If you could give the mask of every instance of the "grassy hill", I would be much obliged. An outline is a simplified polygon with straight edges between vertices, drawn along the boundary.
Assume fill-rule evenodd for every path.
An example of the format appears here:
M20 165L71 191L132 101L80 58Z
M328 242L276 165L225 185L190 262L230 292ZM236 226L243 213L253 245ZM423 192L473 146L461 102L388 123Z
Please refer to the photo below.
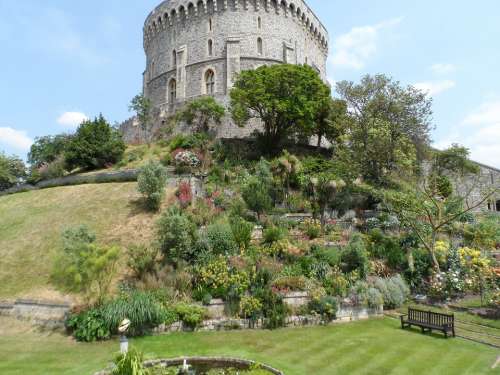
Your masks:
M50 274L54 258L60 245L61 232L66 228L85 224L95 231L99 242L120 244L123 248L132 243L143 243L151 238L155 216L142 210L135 183L117 183L113 184L87 185L55 188L0 197L0 299L19 297L46 298L58 299L62 298L50 285Z

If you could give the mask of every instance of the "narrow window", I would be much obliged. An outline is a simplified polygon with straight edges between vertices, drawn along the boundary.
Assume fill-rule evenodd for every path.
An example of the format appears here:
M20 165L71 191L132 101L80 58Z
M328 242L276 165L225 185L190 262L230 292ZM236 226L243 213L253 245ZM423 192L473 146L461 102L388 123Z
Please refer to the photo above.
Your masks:
M497 200L496 203L496 211L499 212L500 212L500 200Z
M209 22L208 27L209 25L209 30L210 32L213 31L213 21L211 17L209 20Z
M258 29L261 29L262 27L262 22L261 17L258 17Z
M257 41L257 51L259 55L262 55L263 53L263 43L262 38L258 38Z
M173 50L172 55L172 64L175 68L177 65L177 55L176 50Z
M213 42L212 40L208 40L208 56L213 56Z
M207 95L213 95L215 92L215 75L213 70L209 69L205 74L205 78L206 92Z
M173 104L175 102L176 96L176 80L172 78L169 84L169 103Z

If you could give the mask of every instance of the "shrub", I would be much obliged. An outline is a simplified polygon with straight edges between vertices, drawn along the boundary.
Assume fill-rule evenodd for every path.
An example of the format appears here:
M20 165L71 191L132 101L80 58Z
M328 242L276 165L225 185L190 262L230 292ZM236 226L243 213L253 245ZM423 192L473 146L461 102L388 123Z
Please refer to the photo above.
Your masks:
M135 291L128 294L122 294L117 298L103 305L100 309L106 325L112 333L116 333L119 325L125 318L129 319L131 323L128 334L132 336L142 335L164 322L165 318L165 313L164 309L153 294L146 292Z
M78 314L74 314L69 316L65 323L67 329L72 333L76 340L86 342L92 342L102 340L106 340L110 338L111 334L110 330L106 323L102 313L99 309L91 309Z
M365 243L361 235L357 234L353 236L350 242L345 248L342 253L341 258L342 266L344 273L349 273L353 271L358 271L360 276L360 277L364 278L368 275L369 261Z
M320 315L323 321L328 322L335 320L338 306L337 298L330 296L324 296L318 299L312 299L308 306L311 313Z
M177 173L185 173L189 172L193 169L199 167L201 164L200 158L193 152L188 150L176 149L172 154L174 164Z
M158 256L158 250L154 247L148 247L143 245L139 245L130 247L128 252L129 258L127 264L130 269L134 272L136 278L141 279L147 274L153 272L155 268Z
M254 226L253 224L248 222L240 217L232 217L230 223L233 236L234 240L240 249L243 250L247 249L249 246L252 238L252 234Z
M251 177L243 187L242 190L242 196L248 208L256 213L259 219L262 214L270 210L272 206L272 200L270 194L269 188L263 181L256 177Z
M60 158L63 154L72 137L71 135L64 134L60 134L55 136L49 136L37 137L31 146L28 156L28 163L32 165L32 167L37 168L51 163Z
M206 235L208 242L210 248L213 253L217 255L221 254L224 255L233 255L237 253L238 247L237 243L234 239L232 229L229 224L221 223L216 223L207 227L206 231Z
M254 321L258 319L262 312L262 307L263 309L262 303L259 299L251 296L244 296L241 300L239 305L240 311L240 316L246 319L250 319L250 320Z
M284 302L282 297L274 293L268 289L264 289L258 291L255 296L257 298L262 302L262 312L264 319L264 327L268 329L275 329L285 326L286 318L288 314L288 308Z
M315 239L321 236L321 224L318 220L314 220L306 219L302 225L302 229L307 236L311 239Z
M387 265L393 269L402 269L406 260L405 253L401 247L398 238L387 236L379 229L375 229L369 232L370 251L371 255L379 259L387 260Z
M196 305L191 305L183 303L175 305L175 311L184 324L191 328L195 328L202 323L206 315L206 311L203 307Z
M75 134L67 146L64 153L66 161L70 170L79 167L85 169L95 169L104 167L109 164L113 164L121 160L126 148L119 131L109 125L101 114L99 117L93 120L84 121L78 128Z
M341 252L338 248L332 247L322 247L314 244L311 248L311 252L314 257L319 261L328 263L331 267L339 266L341 262Z
M384 299L381 293L378 289L371 287L367 289L366 296L366 300L369 308L378 308L384 304Z
M26 176L26 168L24 162L20 159L14 156L7 156L0 151L0 191L8 189L14 186L22 181Z
M145 198L146 206L151 210L158 211L164 196L165 192L167 173L166 169L159 162L151 161L140 169L138 177L138 190Z
M403 279L399 275L388 279L377 278L374 282L374 288L378 289L381 294L383 298L384 304L384 308L388 309L392 309L397 308L403 305L406 301L409 295L409 289Z
M281 227L273 225L263 230L263 242L266 244L270 245L281 240L285 238L286 234L286 233L285 229L281 228Z
M114 361L115 367L110 375L148 375L151 373L145 369L143 364L144 358L143 354L134 348L130 348L127 352L117 355Z
M273 290L282 293L287 293L291 291L302 291L306 290L307 284L307 279L303 276L283 276L276 279L272 284Z
M238 297L244 294L250 285L250 279L247 273L243 271L238 271L230 270L227 264L227 261L222 255L205 265L199 266L198 271L198 285L213 296L217 298Z
M192 192L191 185L188 181L183 181L179 183L176 193L176 196L178 200L181 207L185 209L186 208L191 205L193 198Z
M160 249L165 255L167 260L177 265L182 260L190 262L195 258L193 252L196 241L196 227L185 214L175 206L164 212L158 222L158 229L157 233Z
M58 158L47 164L43 164L39 167L37 171L38 175L38 179L41 180L52 179L62 177L66 174L66 164L65 160L63 156L59 156Z
M119 248L115 247L99 246L94 243L96 236L85 227L81 227L67 230L63 233L63 247L62 252L55 260L52 277L65 290L78 293L83 293L88 302L93 295L97 296L97 302L101 301L107 293L115 272L115 268L119 255Z

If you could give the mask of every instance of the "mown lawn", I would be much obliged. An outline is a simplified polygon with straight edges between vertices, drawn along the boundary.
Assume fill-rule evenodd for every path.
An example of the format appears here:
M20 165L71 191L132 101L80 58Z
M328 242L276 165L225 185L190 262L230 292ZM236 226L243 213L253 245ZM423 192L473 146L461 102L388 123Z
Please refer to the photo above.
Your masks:
M490 347L459 339L445 339L440 336L421 335L419 331L402 331L397 320L385 319L322 327L278 330L274 331L243 331L183 334L149 337L133 340L132 344L144 351L147 358L160 358L189 355L235 356L260 361L281 369L288 375L300 375L371 374L375 375L434 374L439 375L468 374L472 375L487 374L500 374L500 369L491 369L500 352ZM113 356L113 351L119 346L116 341L97 344L77 344L58 334L48 335L27 332L20 334L0 334L0 374L90 374L106 365Z
M146 213L141 209L135 183L113 183L107 184L74 186L54 188L0 197L0 299L22 296L37 298L51 298L50 291L48 296L45 288L50 290L49 279L55 254L60 246L61 231L71 226L86 224L97 233L98 242L116 243L125 247L130 243L147 243L151 236L151 228L154 221L153 215Z

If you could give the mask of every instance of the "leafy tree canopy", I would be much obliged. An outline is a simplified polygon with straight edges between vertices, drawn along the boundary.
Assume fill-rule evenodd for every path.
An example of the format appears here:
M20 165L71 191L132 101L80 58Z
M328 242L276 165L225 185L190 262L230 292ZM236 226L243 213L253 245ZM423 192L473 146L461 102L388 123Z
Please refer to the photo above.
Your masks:
M391 172L411 170L417 166L417 161L422 159L430 141L431 120L432 112L431 106L432 102L425 94L412 87L402 87L400 83L384 75L371 76L367 75L357 84L347 81L337 83L337 91L342 99L346 101L352 121L349 122L350 148L352 159L367 180L379 184L384 184Z
M315 120L320 104L330 96L330 88L325 84L311 67L286 64L263 66L257 69L242 72L236 81L231 92L231 113L236 123L243 127L252 118L257 118L262 121L264 129L260 133L267 152L275 150L280 143L292 136L306 136L314 133Z
M1 152L0 153L0 191L7 189L19 183L22 179L26 177L26 168L24 162L16 156L8 156Z
M205 132L209 131L209 126L211 122L218 124L220 124L221 120L225 113L225 108L221 105L211 96L205 96L189 102L177 115L177 120L186 122L189 126L194 126L197 132Z
M36 138L32 146L28 155L28 161L32 167L39 168L44 164L48 164L54 161L65 152L67 146L73 136L66 134L60 134L53 136L45 136Z
M104 167L108 164L113 164L121 160L126 147L118 130L109 125L102 115L94 119L83 122L78 128L74 136L69 143L65 152L65 157L69 168L72 169L79 167L85 169L95 169Z

